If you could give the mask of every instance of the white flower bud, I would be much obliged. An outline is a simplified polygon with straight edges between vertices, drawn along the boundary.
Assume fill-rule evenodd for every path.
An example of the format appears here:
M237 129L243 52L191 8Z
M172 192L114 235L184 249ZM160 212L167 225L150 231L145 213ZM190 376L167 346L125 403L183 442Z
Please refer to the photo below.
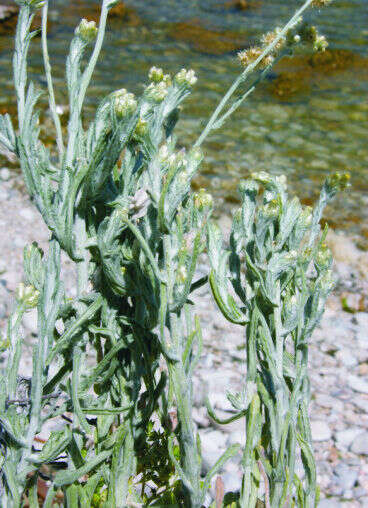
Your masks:
M161 102L164 100L168 93L168 85L166 82L162 81L158 83L152 83L146 88L145 93L148 98L156 102Z
M115 112L118 118L122 118L126 117L134 113L137 108L137 102L133 93L128 93L126 89L122 89L114 93L114 101Z
M183 68L182 70L177 73L174 79L177 84L189 87L193 86L197 81L197 78L195 74L195 71L191 69L187 71L187 70Z
M35 289L32 285L27 286L26 287L24 283L20 283L16 290L16 298L18 302L23 304L29 309L37 306L38 301L39 297L39 291Z
M98 29L95 22L93 21L89 21L83 18L78 26L75 31L75 35L76 35L81 38L84 42L89 43L93 42L95 39L97 35L98 31Z

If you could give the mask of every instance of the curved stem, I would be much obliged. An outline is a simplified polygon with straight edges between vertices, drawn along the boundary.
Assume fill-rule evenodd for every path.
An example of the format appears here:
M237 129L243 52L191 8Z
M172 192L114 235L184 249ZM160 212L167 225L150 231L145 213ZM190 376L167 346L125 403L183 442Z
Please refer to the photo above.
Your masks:
M56 105L53 85L52 80L51 68L49 58L47 43L47 28L48 6L48 0L47 0L43 8L42 13L42 48L45 72L47 82L49 98L49 105L55 126L56 132L56 138L59 154L59 158L61 162L64 152L64 147L61 126L60 119L56 109Z

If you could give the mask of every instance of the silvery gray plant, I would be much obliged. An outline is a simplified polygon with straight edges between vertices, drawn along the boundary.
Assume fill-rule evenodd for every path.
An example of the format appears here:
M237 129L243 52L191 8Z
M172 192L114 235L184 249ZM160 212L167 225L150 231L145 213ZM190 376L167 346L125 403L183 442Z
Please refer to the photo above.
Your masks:
M246 374L243 391L236 393L228 393L228 398L236 413L226 421L219 420L209 405L209 413L216 422L224 424L242 418L245 422L246 441L242 457L243 479L239 502L242 507L256 507L261 478L264 482L266 503L271 508L288 505L312 508L317 502L316 469L314 460L308 410L310 387L308 375L308 347L313 331L321 319L327 298L334 286L331 252L324 242L327 232L327 227L321 234L320 221L323 209L336 193L348 185L349 175L334 174L325 182L314 210L307 206L302 206L297 198L288 198L285 177L275 177L261 171L239 185L242 207L234 213L229 250L223 251L221 232L215 224L208 225L208 248L211 265L210 283L214 297L222 313L230 322L243 327L246 350ZM300 478L296 471L296 458L301 457L304 471Z
M7 334L7 367L0 377L1 506L12 508L24 505L39 506L39 482L47 480L47 494L42 506L51 507L56 498L67 507L181 506L201 508L212 480L227 459L239 452L241 445L234 445L221 456L205 478L201 478L201 444L192 419L192 376L201 354L201 330L191 299L192 292L207 283L207 277L196 279L197 260L208 246L212 268L210 280L215 299L228 320L246 327L247 369L244 392L230 397L238 416L246 418L247 442L243 455L244 483L237 505L252 506L257 500L260 467L267 477L272 507L296 497L301 506L311 506L315 495L315 477L307 413L308 396L307 355L309 338L320 317L331 285L330 258L319 238L319 222L324 204L347 180L338 174L328 179L312 218L295 199L288 201L282 179L261 175L241 186L242 210L235 215L229 255L223 256L220 235L210 219L213 198L203 189L193 194L189 186L203 158L200 147L212 130L219 128L267 74L276 59L308 44L321 51L327 44L314 28L302 23L301 14L312 4L320 8L329 1L307 0L284 28L265 35L260 46L238 54L244 69L220 103L191 150L178 149L174 129L179 117L179 107L197 80L194 71L182 69L173 78L154 66L141 99L122 88L103 98L88 128L84 129L83 104L102 46L108 13L116 0L102 0L100 25L82 19L75 32L66 63L66 79L69 98L69 123L64 133L57 111L47 45L48 0L21 0L15 41L14 79L18 108L18 131L8 115L0 116L0 143L19 158L27 189L51 233L47 256L35 243L24 249L25 282L18 287L16 308L9 320ZM39 116L36 108L41 92L27 78L28 49L36 32L30 31L35 12L41 7L42 11L41 39L50 110L55 126L55 152L50 153L40 139ZM23 314L37 305L39 331L33 349L33 372L31 380L22 375L20 364L24 344L20 326ZM61 276L60 254L62 249L76 265L76 297L67 296ZM307 485L297 481L294 471L297 444L306 463ZM57 420L59 426L43 445L38 436L44 427ZM241 302L240 308L227 288L230 281ZM258 184L265 185L263 204L258 204ZM313 259L316 272L309 277L306 269ZM86 61L85 56L91 44L93 48ZM231 99L240 87L241 96ZM307 232L310 243L302 244Z

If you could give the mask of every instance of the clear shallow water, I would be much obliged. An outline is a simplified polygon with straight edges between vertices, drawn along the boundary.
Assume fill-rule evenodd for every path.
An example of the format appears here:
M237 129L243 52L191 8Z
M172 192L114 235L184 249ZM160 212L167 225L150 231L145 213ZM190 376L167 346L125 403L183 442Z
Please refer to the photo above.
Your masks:
M331 51L325 58L326 65L308 57L282 61L268 81L260 86L236 115L205 143L206 162L195 184L210 188L216 196L219 210L234 206L237 181L251 171L262 170L288 174L291 190L307 201L313 200L326 175L333 170L350 170L352 174L352 189L337 199L327 212L328 219L335 225L368 237L368 0L335 0L333 6L323 11L311 11L308 15L329 39ZM252 0L248 10L240 11L228 0L126 0L126 4L131 10L123 21L117 18L111 20L103 53L89 94L88 105L92 110L103 95L114 89L125 87L139 94L151 65L159 65L172 74L182 67L193 67L200 78L184 109L178 131L182 145L193 143L201 131L201 127L239 71L235 56L237 50L255 42L262 33L284 23L303 1ZM95 16L99 0L51 0L50 51L56 81L58 102L65 105L64 68L65 52L80 16ZM0 78L2 86L0 108L8 109L15 102L11 79L11 61L12 35L0 35ZM44 86L41 74L41 55L38 40L33 44L31 71L34 79Z

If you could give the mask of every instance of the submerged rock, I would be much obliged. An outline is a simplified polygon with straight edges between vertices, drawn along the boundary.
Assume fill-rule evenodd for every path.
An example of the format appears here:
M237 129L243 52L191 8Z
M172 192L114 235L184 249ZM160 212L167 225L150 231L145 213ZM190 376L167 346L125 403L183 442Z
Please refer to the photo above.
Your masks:
M186 22L174 23L169 33L170 37L178 41L183 41L189 44L192 48L201 53L205 53L215 55L220 55L233 52L242 49L246 44L245 38L236 32L228 31L218 31L208 29L202 26L197 19Z

